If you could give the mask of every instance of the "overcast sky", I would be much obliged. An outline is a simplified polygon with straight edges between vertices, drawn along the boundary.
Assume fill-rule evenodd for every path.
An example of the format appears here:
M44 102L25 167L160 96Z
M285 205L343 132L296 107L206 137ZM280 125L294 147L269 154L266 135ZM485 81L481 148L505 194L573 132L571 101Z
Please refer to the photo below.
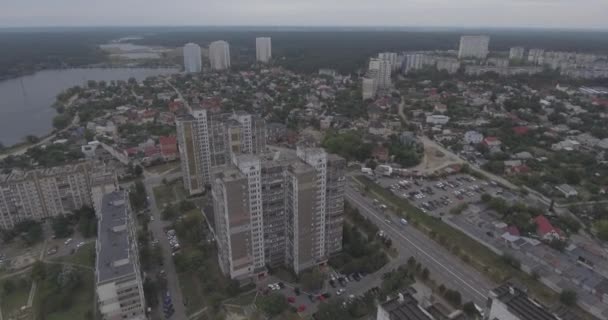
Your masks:
M537 27L560 28L595 28L608 29L608 0L99 0L0 0L0 26L130 26L153 25L252 25L267 26L271 25L324 26L430 26L483 27Z

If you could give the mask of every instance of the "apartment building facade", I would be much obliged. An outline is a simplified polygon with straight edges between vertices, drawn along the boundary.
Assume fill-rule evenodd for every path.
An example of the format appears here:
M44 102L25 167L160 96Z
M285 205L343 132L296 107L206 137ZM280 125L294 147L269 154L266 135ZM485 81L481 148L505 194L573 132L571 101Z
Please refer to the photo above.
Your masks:
M143 285L140 267L135 225L131 212L127 191L114 191L103 195L100 208L98 224L98 237L96 243L96 268L95 273L98 308L103 320L147 320L145 312L146 308L143 290Z
M25 220L34 220L38 221L43 219L71 213L75 210L85 206L92 206L90 174L92 167L88 161L64 166L26 171L14 171L7 175L0 175L0 228L7 229L13 228L15 224Z
M230 62L230 53L229 44L225 41L221 40L219 41L215 41L209 44L209 55L210 65L212 70L224 70L230 68L231 63Z
M258 155L233 155L233 162L216 175L212 187L219 260L225 274L234 279L241 279L265 274L267 266L273 267L286 266L298 273L305 269L326 262L328 256L341 250L343 214L344 176L345 161L341 157L326 154L322 149L301 149L296 152L292 150L284 150Z
M256 154L264 151L266 147L265 121L259 117L244 113L233 113L213 114L204 109L196 109L190 114L176 119L177 137L184 185L190 195L201 193L211 181L211 173L214 168L224 166L229 163L233 154Z
M489 47L490 37L485 35L469 35L467 36L461 36L460 41L458 56L459 59L466 58L471 58L484 59L488 56L489 52Z

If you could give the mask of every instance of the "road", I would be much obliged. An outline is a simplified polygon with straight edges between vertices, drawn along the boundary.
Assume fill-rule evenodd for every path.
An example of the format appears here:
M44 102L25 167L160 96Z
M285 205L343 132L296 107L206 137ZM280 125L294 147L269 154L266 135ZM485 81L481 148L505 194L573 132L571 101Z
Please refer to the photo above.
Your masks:
M157 206L153 191L153 187L160 185L162 182L163 176L158 175L150 177L144 180L144 184L148 195L148 201L151 212L155 219L149 223L149 230L153 233L154 239L158 240L162 250L163 256L163 267L166 273L167 279L167 289L170 293L175 311L175 312L171 319L188 319L185 308L177 274L171 253L172 251L166 235L164 229L163 221L159 210ZM166 179L171 179L171 177L167 175Z
M192 113L192 109L187 100L185 99L184 98L180 91L167 80L165 80L166 84L172 88L178 96L183 102L189 113Z
M372 200L362 195L348 183L345 194L347 201L359 209L360 213L369 219L393 239L393 244L399 252L400 258L406 260L410 256L414 256L416 260L429 269L432 278L439 284L443 284L448 288L456 289L462 293L463 302L472 301L481 306L485 304L489 290L496 286L483 275L464 263L459 258L412 226L402 226L394 216L388 216L380 211L373 205Z

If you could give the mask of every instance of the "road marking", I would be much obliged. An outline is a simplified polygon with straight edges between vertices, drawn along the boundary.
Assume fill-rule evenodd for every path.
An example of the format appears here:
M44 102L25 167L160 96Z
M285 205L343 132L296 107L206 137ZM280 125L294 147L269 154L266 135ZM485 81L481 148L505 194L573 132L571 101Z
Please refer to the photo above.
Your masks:
M487 296L475 288L459 276L452 271L451 271L449 267L444 265L438 261L432 256L425 251L400 232L390 224L387 223L372 210L370 210L366 204L362 203L358 200L353 197L347 189L346 195L349 200L353 201L370 213L375 217L382 223L387 227L397 233L401 237L405 240L411 245L426 256L435 263L443 268L449 273L464 284L474 292L483 298L487 298Z

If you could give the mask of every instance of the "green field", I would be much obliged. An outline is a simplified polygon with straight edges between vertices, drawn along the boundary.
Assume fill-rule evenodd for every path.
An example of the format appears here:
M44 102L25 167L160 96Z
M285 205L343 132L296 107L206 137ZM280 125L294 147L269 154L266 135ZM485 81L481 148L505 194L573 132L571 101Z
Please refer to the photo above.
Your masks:
M27 277L23 278L19 277L13 277L6 279L0 281L0 288L4 287L5 282L12 281L14 285L15 289L8 294L0 293L0 305L2 310L2 314L5 319L9 318L13 315L16 315L19 311L21 307L26 305L28 298L31 286L31 282L29 279L29 274L26 274ZM0 290L1 293L4 290Z
M50 320L79 319L87 320L91 319L94 314L95 305L94 296L94 272L80 268L74 268L75 272L80 276L80 284L76 287L71 289L67 292L58 291L56 287L56 280L48 277L39 284L34 303L35 313L38 317L42 314L46 315L43 319Z
M157 207L161 210L166 204L175 203L180 201L186 199L187 195L186 191L180 178L166 184L162 184L154 188L153 191L157 204Z
M95 242L91 242L84 245L80 248L74 252L74 254L57 258L52 260L56 262L64 262L94 268L95 260Z

